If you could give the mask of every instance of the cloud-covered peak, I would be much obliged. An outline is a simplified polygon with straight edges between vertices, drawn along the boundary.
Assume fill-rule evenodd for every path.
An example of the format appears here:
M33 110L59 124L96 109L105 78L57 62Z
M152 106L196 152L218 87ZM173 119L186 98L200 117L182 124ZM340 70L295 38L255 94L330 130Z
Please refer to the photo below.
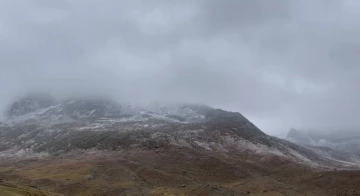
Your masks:
M0 108L4 110L6 105L21 93L35 91L45 91L64 96L80 94L84 95L97 94L123 101L145 102L151 100L193 102L202 103L244 113L265 131L273 133L293 127L314 127L321 128L345 126L355 128L360 128L356 115L360 108L358 101L360 97L358 84L360 71L357 65L360 39L358 35L360 20L356 16L360 14L358 2L347 0L334 1L317 0L292 1L282 0L264 1L260 0L244 1L193 0L175 1L157 0L153 1L139 0L129 1L117 0L95 1L35 1L15 0L0 2L0 42L0 86L2 93Z

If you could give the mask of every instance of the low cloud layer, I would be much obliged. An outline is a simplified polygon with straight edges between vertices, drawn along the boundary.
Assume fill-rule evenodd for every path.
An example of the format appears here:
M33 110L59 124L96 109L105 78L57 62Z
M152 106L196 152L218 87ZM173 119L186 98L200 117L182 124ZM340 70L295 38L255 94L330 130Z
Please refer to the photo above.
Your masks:
M248 117L267 133L278 134L292 127L303 128L319 128L360 129L357 113L360 109L360 68L358 64L360 60L360 3L355 0L222 0L131 0L75 0L59 1L37 0L13 0L0 2L0 85L1 92L0 108L5 108L9 101L24 93L34 91L46 91L59 94L103 94L127 101L146 101L159 100L193 102L199 102L234 111L239 111Z

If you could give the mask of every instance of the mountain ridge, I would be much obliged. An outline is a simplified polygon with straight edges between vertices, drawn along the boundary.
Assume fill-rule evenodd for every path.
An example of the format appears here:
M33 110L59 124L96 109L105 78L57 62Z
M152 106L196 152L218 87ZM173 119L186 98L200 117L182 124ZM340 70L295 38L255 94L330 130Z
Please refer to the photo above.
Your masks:
M26 99L18 99L25 104L13 103L15 112L11 112L7 122L0 124L0 189L3 184L1 178L8 184L15 184L19 183L25 187L45 188L45 190L65 195L107 195L111 196L126 195L237 195L249 195L250 191L256 195L265 195L269 193L276 195L301 195L306 192L313 196L328 195L328 190L304 183L310 175L312 180L320 178L318 172L330 172L336 169L347 170L359 169L360 157L353 154L339 153L331 149L299 145L266 134L240 113L227 111L200 104L157 104L144 107L140 107L129 104L120 104L108 99L90 98L71 98L49 104L42 104L40 100L32 99L36 104ZM266 188L262 189L255 183L263 183ZM293 179L293 172L302 177ZM329 178L325 174L324 181Z
M138 138L136 139L128 139L125 143L144 147L146 142L155 143L161 142L167 145L181 145L185 147L204 149L210 151L228 152L236 149L240 152L249 152L265 156L275 156L315 166L356 166L360 159L341 156L335 156L335 152L329 154L322 151L295 145L274 137L268 136L241 114L237 112L230 112L219 109L215 109L205 105L193 104L159 104L148 107L135 107L129 104L119 104L109 99L103 98L68 98L61 101L55 101L47 96L32 95L20 99L12 104L8 113L8 121L2 125L2 137L7 137L8 141L2 143L2 148L12 146L22 153L26 149L39 153L44 152L53 154L57 150L66 151L70 149L85 148L85 149L96 148L107 143L114 145L111 149L128 148L112 138L116 136L128 138ZM80 144L78 138L87 141ZM71 141L66 144L62 141ZM186 134L187 129L191 134ZM160 137L154 137L157 133ZM195 133L190 130L197 130ZM51 151L48 149L56 149ZM335 159L340 157L340 160Z

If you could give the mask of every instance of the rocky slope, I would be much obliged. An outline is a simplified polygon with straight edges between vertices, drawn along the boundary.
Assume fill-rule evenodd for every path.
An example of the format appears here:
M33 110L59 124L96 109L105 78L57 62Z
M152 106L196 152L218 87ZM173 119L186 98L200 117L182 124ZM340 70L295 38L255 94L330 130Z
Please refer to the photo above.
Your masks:
M64 101L57 101L47 96L32 95L23 98L11 105L7 113L8 119L1 127L0 132L0 156L8 155L21 156L35 154L56 154L80 149L119 150L129 149L185 147L210 152L215 152L236 155L250 154L255 156L268 157L273 156L313 166L357 166L359 158L355 156L336 156L335 152L330 152L320 149L314 149L296 145L286 141L266 135L247 119L239 113L229 112L202 105L191 104L155 105L146 108L134 107L128 104L122 105L107 99L98 98L86 99L68 99Z
M358 156L340 154L330 149L302 146L280 139L266 135L240 113L229 112L203 105L193 104L154 104L144 107L135 107L128 104L119 104L110 100L101 98L80 98L57 101L48 96L31 95L23 98L11 105L7 113L7 121L0 125L0 177L8 184L20 183L34 188L45 188L49 191L66 195L249 195L253 193L257 195L301 195L305 192L309 195L321 195L327 191L318 187L308 190L308 185L298 179L292 179L292 173L297 173L303 179L319 175L312 169L319 171L334 168L354 169L358 167Z

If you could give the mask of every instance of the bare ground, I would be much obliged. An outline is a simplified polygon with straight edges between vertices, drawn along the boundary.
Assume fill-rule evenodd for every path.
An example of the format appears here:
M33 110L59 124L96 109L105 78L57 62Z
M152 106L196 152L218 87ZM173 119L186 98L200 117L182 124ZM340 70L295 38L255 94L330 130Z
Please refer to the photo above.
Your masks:
M13 196L6 187L17 187L16 191L27 190L28 195L33 196L52 195L85 196L127 196L150 195L156 196L167 195L187 195L191 196L202 195L206 196L225 195L280 196L327 196L338 195L345 196L360 195L360 171L345 171L323 170L302 166L288 161L280 160L275 158L261 159L249 156L242 157L219 154L211 154L183 148L166 149L114 151L93 151L73 152L65 155L40 159L24 160L0 160L0 196Z

